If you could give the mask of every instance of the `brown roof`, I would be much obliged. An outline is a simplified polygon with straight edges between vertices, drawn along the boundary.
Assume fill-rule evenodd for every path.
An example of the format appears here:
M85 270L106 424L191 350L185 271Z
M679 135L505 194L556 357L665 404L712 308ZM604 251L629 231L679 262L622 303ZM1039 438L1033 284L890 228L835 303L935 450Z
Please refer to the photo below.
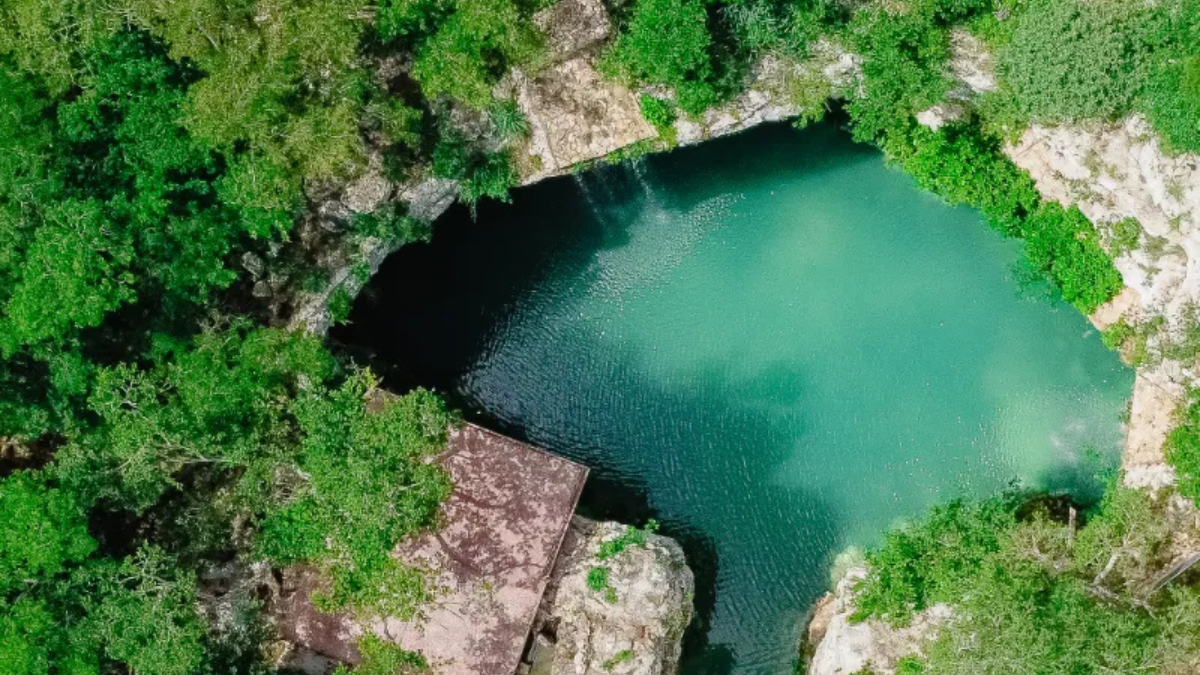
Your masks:
M319 614L308 601L309 592L320 580L312 569L294 568L285 573L282 598L275 610L283 637L322 654L353 663L359 659L353 641L366 628L410 650L421 652L441 675L503 675L515 672L535 613L587 475L586 467L468 423L462 429L452 430L446 450L438 459L450 473L455 488L443 506L445 526L402 543L395 553L401 560L434 570L433 585L441 589L420 620L408 623L390 617L365 627L356 625L349 616Z

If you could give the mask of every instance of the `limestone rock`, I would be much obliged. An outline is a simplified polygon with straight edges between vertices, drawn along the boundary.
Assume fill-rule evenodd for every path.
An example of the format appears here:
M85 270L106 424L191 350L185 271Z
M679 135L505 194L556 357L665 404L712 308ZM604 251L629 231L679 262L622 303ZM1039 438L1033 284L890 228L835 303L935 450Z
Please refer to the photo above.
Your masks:
M399 188L399 198L407 204L408 215L427 222L432 222L442 215L456 200L458 192L458 182L450 179L428 178Z
M1130 408L1130 418L1127 426L1122 466L1124 470L1123 481L1129 487L1156 489L1172 486L1175 482L1174 468L1165 461L1164 445L1168 435L1175 425L1175 414L1185 399L1185 388L1172 381L1171 374L1163 371L1173 364L1167 363L1153 369L1142 369L1136 376Z
M861 76L861 58L826 40L821 40L811 46L809 59L799 63L768 56L753 67L750 81L744 91L725 104L708 110L696 120L682 117L675 122L676 140L681 145L689 145L705 140L739 132L764 123L789 119L806 112L797 91L811 88L820 94L819 99L829 98L840 92L855 90Z
M1185 315L1188 307L1200 303L1200 155L1167 156L1146 120L1134 114L1120 123L1058 126L1031 125L1016 143L1006 146L1005 153L1033 178L1041 195L1067 205L1076 205L1104 233L1112 233L1113 225L1127 218L1135 218L1140 227L1136 246L1116 252L1115 263L1127 286L1137 289L1145 316L1163 316L1170 320Z
M961 119L965 112L962 106L952 103L939 103L926 110L917 113L916 118L918 122L934 131L938 130L943 126L951 122Z
M637 97L624 86L604 79L595 69L587 58L578 57L553 66L533 77L518 73L515 78L518 85L518 103L532 125L532 137L529 153L539 159L540 170L525 180L533 182L547 176L561 173L578 163L598 158L642 140L655 137L657 133L642 117Z
M394 185L377 170L371 170L348 185L343 196L342 201L349 210L354 213L369 213L376 210L380 205L390 197L394 189Z
M854 612L854 585L868 574L865 567L851 568L837 584L835 590L820 601L810 622L809 642L815 645L815 651L806 671L809 675L853 675L869 667L874 674L887 675L894 673L898 661L905 656L920 653L923 645L936 636L939 627L952 617L951 609L941 603L915 615L910 627L895 628L874 619L857 624L850 623L849 618Z
M608 14L601 0L559 0L561 1L535 14L534 22L545 36L547 45L553 61L562 61L578 55L584 51L593 49L605 42L610 36L612 29Z
M964 85L967 91L973 94L980 94L997 90L998 86L995 71L995 59L980 40L963 29L952 29L950 37L951 56L950 65L952 76Z
M981 94L996 90L998 86L995 74L994 58L979 39L962 29L952 29L951 42L950 74L957 83L946 95L946 100L916 114L917 121L935 132L947 124L961 119L966 113L967 107L975 103Z
M596 557L601 543L621 535L627 527L613 522L599 523L575 516L543 602L539 624L544 632L553 632L557 641L549 673L556 675L669 675L677 670L683 632L692 618L693 575L677 542L662 536L650 534L644 546L632 546L601 563ZM608 580L616 599L588 587L588 571L598 564L608 569Z

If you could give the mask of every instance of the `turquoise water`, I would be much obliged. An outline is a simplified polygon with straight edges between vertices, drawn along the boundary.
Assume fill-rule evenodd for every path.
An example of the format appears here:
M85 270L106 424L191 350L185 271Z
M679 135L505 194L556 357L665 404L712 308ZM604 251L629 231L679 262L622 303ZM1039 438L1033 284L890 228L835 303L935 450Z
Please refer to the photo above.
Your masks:
M1014 478L1048 488L1078 488L1095 470L1088 448L1113 465L1119 439L1119 417L1133 379L1083 318L1067 305L1023 292L1013 277L1020 244L1000 239L969 209L948 207L884 164L877 151L852 144L832 125L799 132L781 126L517 191L512 205L485 204L473 223L465 211L452 212L438 224L433 245L412 246L393 256L357 304L352 325L335 336L374 355L393 388L420 384L441 389L474 418L595 467L583 507L596 515L638 520L653 516L682 541L697 572L699 618L687 640L685 673L788 673L804 612L828 584L830 561L845 546L875 544L884 529L943 498L996 491Z

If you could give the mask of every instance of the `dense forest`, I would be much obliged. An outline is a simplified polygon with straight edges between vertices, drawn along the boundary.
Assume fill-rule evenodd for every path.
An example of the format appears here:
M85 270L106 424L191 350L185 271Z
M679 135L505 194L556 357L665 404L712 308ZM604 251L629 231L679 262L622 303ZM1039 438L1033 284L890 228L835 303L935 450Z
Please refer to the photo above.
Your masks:
M1164 508L1141 491L1111 486L1103 502L1077 519L1065 501L1012 492L980 503L955 502L934 509L924 520L889 533L883 547L867 555L872 572L860 588L855 619L875 618L903 626L917 613L941 602L950 606L955 614L921 656L906 657L897 668L899 675L1034 673L1049 675L1150 672L1184 675L1200 668L1200 590L1182 583L1157 588L1155 574L1163 569L1172 529Z
M428 593L421 576L386 555L398 540L432 524L448 478L424 460L440 448L452 416L432 393L417 390L379 403L374 378L312 337L271 325L268 303L250 292L253 276L275 275L302 289L317 273L299 248L298 228L317 200L363 172L375 151L393 178L432 175L457 179L462 201L504 197L517 178L512 156L465 140L451 121L456 109L480 110L503 136L527 135L528 123L495 86L513 66L536 71L547 47L530 17L553 0L7 0L0 4L0 646L0 662L14 675L268 673L261 647L267 629L253 601L237 608L233 621L214 621L201 601L212 570L228 565L312 563L332 579L323 607L409 615ZM1029 123L1109 119L1140 111L1173 151L1200 151L1200 1L948 0L848 3L831 0L614 0L606 6L618 30L599 63L606 78L673 94L642 97L642 112L657 129L727 100L741 90L752 64L765 57L801 60L817 38L837 41L864 58L861 92L833 91L828 84L798 83L798 101L843 100L856 139L875 143L922 186L953 202L976 206L1000 232L1025 240L1029 272L1052 282L1066 300L1087 313L1116 294L1122 283L1094 228L1078 211L1045 202L999 147ZM987 649L1029 655L1029 672L1096 673L1166 663L1193 648L1200 605L1189 590L1157 596L1154 606L1126 603L1116 580L1134 578L1120 569L1100 580L1114 599L1080 582L1125 532L1152 539L1155 520L1137 496L1117 491L1079 535L1045 517L995 505L947 507L920 528L895 535L873 561L880 570L901 570L872 584L864 610L902 622L907 612L953 596L974 597L971 617L1011 619ZM953 84L946 70L951 27L966 27L996 52L1001 85L969 117L935 132L915 123L913 114L943 99ZM428 234L397 205L347 224L346 236L379 236L399 243ZM928 672L1012 672L999 664L957 661L956 630L928 657ZM362 672L419 670L421 660L369 643ZM1033 608L1060 629L1050 644L1016 607ZM1200 446L1184 429L1176 440L1181 464L1200 463ZM403 75L382 79L380 69L398 58Z

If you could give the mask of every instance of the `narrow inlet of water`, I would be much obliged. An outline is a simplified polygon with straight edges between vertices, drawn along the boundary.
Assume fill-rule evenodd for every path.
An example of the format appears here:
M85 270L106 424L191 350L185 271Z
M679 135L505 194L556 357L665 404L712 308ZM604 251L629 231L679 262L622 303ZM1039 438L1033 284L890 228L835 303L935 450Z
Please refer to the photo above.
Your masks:
M683 543L697 574L697 621L686 642L684 673L790 673L802 617L827 585L831 559L846 547L875 545L885 529L945 498L993 493L1013 480L1054 489L1084 489L1098 468L1117 462L1121 413L1133 379L1078 312L1017 282L1020 243L1001 239L972 210L947 206L830 124L798 132L783 125L515 191L512 205L482 204L475 222L459 207L438 222L432 244L406 247L388 260L335 338L375 356L390 387L435 387L477 420L594 467L582 508L595 515L639 522L655 516Z

